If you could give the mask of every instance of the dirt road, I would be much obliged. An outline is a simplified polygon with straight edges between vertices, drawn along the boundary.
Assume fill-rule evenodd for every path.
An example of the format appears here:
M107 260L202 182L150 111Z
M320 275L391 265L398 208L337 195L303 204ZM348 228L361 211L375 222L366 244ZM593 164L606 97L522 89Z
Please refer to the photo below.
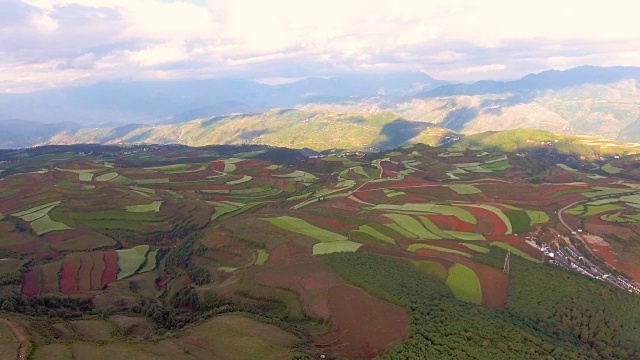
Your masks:
M11 330L19 343L19 350L17 360L27 360L27 353L26 355L27 348L27 339L20 328L13 322L9 320L4 318L0 318L0 322L6 324Z

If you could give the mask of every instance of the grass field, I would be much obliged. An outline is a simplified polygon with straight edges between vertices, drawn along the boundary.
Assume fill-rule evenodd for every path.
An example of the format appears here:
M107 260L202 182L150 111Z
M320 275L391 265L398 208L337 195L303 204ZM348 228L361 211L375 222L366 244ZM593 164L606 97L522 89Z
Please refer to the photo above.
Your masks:
M239 179L233 180L226 182L226 185L235 185L244 183L249 181L252 180L252 177L247 175L244 175L243 177Z
M546 213L542 211L532 210L524 210L530 219L530 225L542 224L545 223L549 222L549 217Z
M570 167L564 164L558 164L556 165L564 170L572 172L576 172L579 170Z
M118 265L119 269L117 277L117 281L126 278L135 274L145 261L146 255L149 250L149 245L140 245L130 249L120 250L116 250L118 257Z
M408 203L400 205L390 204L381 204L373 206L373 210L382 210L413 213L420 213L424 214L429 213L454 216L461 220L475 225L477 222L476 218L466 210L456 206L444 205L429 203Z
M601 169L606 172L610 174L618 174L624 171L623 170L623 169L616 167L610 164L607 164L603 166L602 165Z
M119 176L120 175L116 172L110 172L98 176L93 180L100 182L108 182L113 180Z
M448 236L448 238L459 239L457 240L477 241L481 241L485 240L485 236L479 233L466 232L452 231L447 231L445 232Z
M0 359L16 359L18 352L18 348L19 344L13 333L7 325L3 323L0 323Z
M42 235L50 232L57 231L68 230L72 228L65 224L60 222L53 221L49 216L50 215L46 215L30 223L32 227L34 232L38 235Z
M154 270L156 268L157 264L157 256L159 249L157 249L152 251L148 251L146 255L146 262L144 266L138 271L138 273L142 273Z
M480 208L489 211L493 213L497 216L503 221L507 228L506 234L510 234L513 233L512 224L509 217L501 210L495 206L483 204L474 204L472 205L463 205L466 206ZM529 223L527 220L527 225L528 227Z
M461 264L457 264L449 269L449 274L446 281L446 285L451 289L455 297L459 300L476 304L482 304L482 294L480 281L475 272L466 266Z
M332 242L326 242L316 243L313 247L313 255L319 255L340 252L355 252L363 245L358 243L350 241L334 241Z
M256 251L257 255L256 256L256 260L254 263L254 265L265 265L269 257L269 255L267 251L263 249L259 249L257 250Z
M32 221L37 219L47 214L50 210L59 205L62 201L55 201L49 203L33 207L23 211L12 214L14 216L19 217L27 221Z
M449 185L448 187L452 190L461 195L466 195L482 193L482 191L476 187L472 185L462 184L458 184L460 185Z
M491 250L490 249L482 246L480 246L473 244L463 243L459 243L459 244L477 252L483 253L487 253Z
M392 238L384 234L383 234L374 228L370 226L366 225L361 225L358 229L351 232L350 233L350 234L360 232L358 233L363 233L368 235L374 238L391 244L395 244L395 239Z
M413 238L432 240L442 239L440 237L427 230L422 223L413 217L408 215L398 214L386 214L384 216L393 221L396 225L400 227L407 232L413 234Z
M281 359L290 359L288 347L293 346L298 340L295 336L284 331L273 325L266 324L238 315L221 315L189 329L184 336L185 342L178 341L186 350L197 351L208 350L210 355L202 358L214 358L222 360L229 360L244 359L248 360ZM197 339L197 341L185 341L188 339ZM194 343L199 345L190 345Z
M126 210L129 212L135 213L154 212L159 212L161 206L163 202L161 201L154 201L154 202L144 205L134 205L126 206Z
M421 270L428 274L436 277L443 281L446 281L448 274L448 270L440 263L433 261L416 261L416 266Z
M349 239L343 235L339 234L320 228L301 219L287 216L283 216L276 218L261 218L264 220L282 229L308 236L321 242L346 241Z

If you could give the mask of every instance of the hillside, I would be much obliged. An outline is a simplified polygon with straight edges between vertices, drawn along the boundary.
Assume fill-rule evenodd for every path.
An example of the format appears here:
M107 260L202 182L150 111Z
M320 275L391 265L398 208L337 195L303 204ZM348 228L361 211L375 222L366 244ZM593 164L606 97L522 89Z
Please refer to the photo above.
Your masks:
M193 146L201 146L213 144L262 144L287 147L308 148L315 150L337 149L360 150L375 150L386 149L412 143L439 144L450 131L424 122L413 122L405 120L391 112L338 114L320 111L282 110L272 110L262 114L248 115L237 115L196 120L185 123L153 126L133 125L110 129L82 129L58 133L41 144L63 144L86 143L117 144L145 143L152 144L168 144L172 143Z
M305 359L434 358L514 359L637 359L640 354L640 277L638 237L640 233L640 168L633 158L583 159L565 155L560 147L526 142L555 136L547 132L517 132L469 137L476 149L412 145L379 153L334 152L332 156L256 145L191 147L171 145L111 146L92 145L52 146L0 152L0 320L0 355L14 358L19 344L6 323L21 330L29 359L73 358L174 359ZM512 152L495 149L503 136L529 146Z
M367 99L346 100L341 102L318 102L299 105L303 110L323 109L346 112L356 110L380 111L385 110L394 112L409 120L430 122L457 132L468 134L522 128L532 128L567 134L595 136L623 141L640 142L640 71L636 68L612 68L582 67L565 71L550 71L528 76L516 81L506 83L485 81L469 84L447 85L409 98L375 97Z

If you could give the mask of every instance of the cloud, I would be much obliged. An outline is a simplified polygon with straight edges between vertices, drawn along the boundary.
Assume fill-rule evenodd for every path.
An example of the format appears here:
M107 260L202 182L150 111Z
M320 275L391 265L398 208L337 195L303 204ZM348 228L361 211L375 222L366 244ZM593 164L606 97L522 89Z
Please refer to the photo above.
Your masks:
M606 65L640 65L640 58L633 52L640 47L640 27L635 26L639 6L632 0L587 1L569 0L508 1L504 0L451 0L446 2L431 0L400 0L392 2L377 0L326 0L322 1L284 0L259 1L251 0L167 1L149 0L4 0L0 12L0 68L4 73L0 91L22 91L71 83L103 81L113 79L131 79L227 76L251 76L257 78L300 77L350 71L422 71L447 80L475 80L485 78L511 78L552 67L564 68L583 64Z

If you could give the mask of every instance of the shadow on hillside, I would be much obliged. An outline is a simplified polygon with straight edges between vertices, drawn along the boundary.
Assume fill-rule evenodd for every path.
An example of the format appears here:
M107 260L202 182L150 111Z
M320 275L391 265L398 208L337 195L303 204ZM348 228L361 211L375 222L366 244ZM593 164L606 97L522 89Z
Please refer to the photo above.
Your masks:
M477 117L479 113L479 108L473 107L463 107L449 112L444 118L442 122L439 125L457 132L461 131L467 123L471 121Z
M398 119L384 125L380 132L380 138L386 139L375 146L385 149L398 147L403 144L431 126L431 123L409 121L402 119Z

